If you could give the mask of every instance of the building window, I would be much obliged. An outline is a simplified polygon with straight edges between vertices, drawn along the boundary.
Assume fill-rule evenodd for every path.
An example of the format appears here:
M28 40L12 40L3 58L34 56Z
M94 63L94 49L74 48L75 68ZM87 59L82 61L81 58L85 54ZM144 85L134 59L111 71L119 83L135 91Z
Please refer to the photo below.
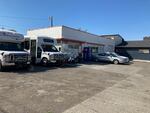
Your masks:
M57 40L57 43L61 43L61 40Z
M98 47L92 47L91 50L92 48L92 53L98 53Z
M29 41L25 41L24 44L24 48L27 50L31 49L30 48L30 42Z
M148 49L139 49L139 53L145 53L149 54L150 52L150 50Z
M79 45L68 45L68 48L73 49L79 49Z

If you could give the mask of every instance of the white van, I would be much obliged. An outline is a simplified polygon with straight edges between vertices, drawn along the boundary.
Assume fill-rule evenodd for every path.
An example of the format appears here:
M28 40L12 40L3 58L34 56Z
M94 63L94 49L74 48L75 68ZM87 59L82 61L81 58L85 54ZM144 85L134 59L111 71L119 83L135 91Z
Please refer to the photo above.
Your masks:
M62 64L65 62L65 53L64 55L61 51L60 53L55 46L56 42L56 40L52 38L44 36L25 36L24 47L31 55L32 62L36 64L40 63L45 66L49 64L49 63L53 63Z
M31 58L29 53L23 50L22 43L24 39L24 36L14 31L2 29L0 29L0 71L2 71L4 67L9 66L15 66L30 67L27 65L30 65Z

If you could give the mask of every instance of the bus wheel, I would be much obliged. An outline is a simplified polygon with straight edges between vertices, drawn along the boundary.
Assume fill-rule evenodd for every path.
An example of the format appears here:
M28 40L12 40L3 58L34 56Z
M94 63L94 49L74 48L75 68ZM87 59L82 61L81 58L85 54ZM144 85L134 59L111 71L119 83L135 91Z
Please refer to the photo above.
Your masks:
M42 60L42 64L43 66L47 66L48 64L48 59L47 58L43 58Z

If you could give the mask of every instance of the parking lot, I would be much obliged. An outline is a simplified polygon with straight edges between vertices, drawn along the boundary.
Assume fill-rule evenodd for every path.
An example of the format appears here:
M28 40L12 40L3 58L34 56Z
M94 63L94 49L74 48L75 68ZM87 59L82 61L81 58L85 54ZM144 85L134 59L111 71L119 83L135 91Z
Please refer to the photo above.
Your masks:
M5 72L0 72L0 113L63 113L61 112L68 113L150 113L150 63L134 62L129 65L117 65L102 63L94 63L90 63L82 64L70 64L65 66L59 67L46 67L36 66L32 67L30 71L26 72L25 70L16 70L10 69Z

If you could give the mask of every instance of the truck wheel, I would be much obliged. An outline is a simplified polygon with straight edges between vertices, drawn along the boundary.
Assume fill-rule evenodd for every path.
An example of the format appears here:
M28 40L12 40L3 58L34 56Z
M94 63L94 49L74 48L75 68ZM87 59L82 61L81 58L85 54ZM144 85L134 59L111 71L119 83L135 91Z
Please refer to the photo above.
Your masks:
M97 58L93 61L98 62L98 59Z
M22 67L25 68L23 69L30 70L31 66L32 65L26 65Z
M35 57L31 57L31 64L35 65L36 63L36 58Z
M113 63L115 64L119 64L119 61L118 60L114 60Z
M59 66L63 66L64 64L64 62L62 61L57 61L56 65Z
M0 62L0 72L4 71L3 70L3 67L1 61Z
M48 59L47 58L43 58L42 60L42 64L43 66L47 66L48 64Z

